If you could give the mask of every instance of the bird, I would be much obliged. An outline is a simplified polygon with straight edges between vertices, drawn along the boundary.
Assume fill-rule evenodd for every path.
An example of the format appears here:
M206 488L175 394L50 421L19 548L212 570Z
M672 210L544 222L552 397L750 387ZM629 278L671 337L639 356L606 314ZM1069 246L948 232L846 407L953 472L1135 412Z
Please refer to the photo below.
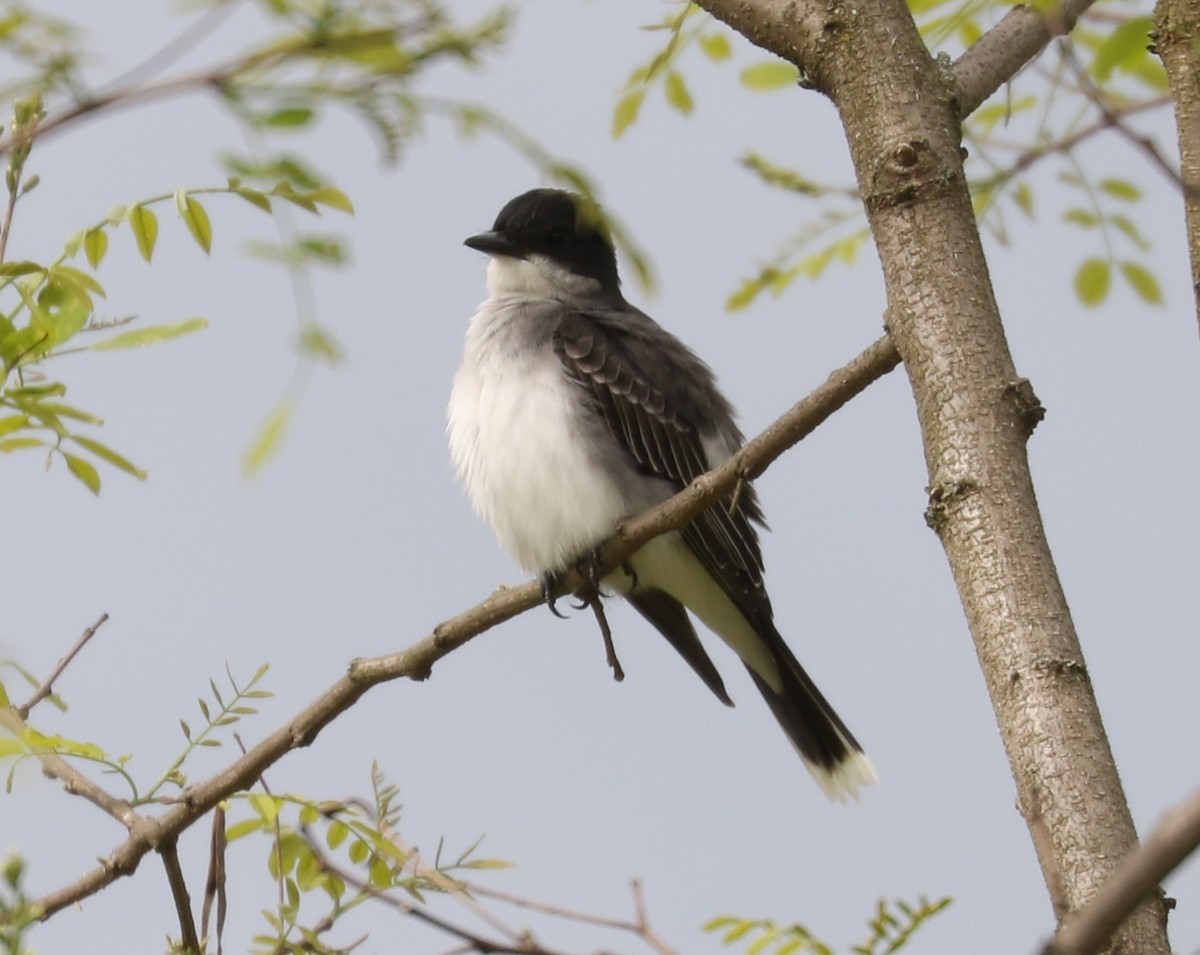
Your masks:
M505 203L490 230L465 238L465 246L487 254L486 298L470 320L446 415L451 462L472 505L523 570L539 576L547 587L611 536L620 522L663 502L738 451L745 442L732 406L720 391L711 368L680 340L624 298L608 221L595 201L576 192L538 187ZM600 593L623 597L672 645L722 703L734 705L688 614L694 615L734 651L823 793L839 802L858 797L860 787L878 782L871 760L787 646L775 625L756 525L766 527L755 488L746 481L731 498L709 508L684 527L651 540L600 581Z

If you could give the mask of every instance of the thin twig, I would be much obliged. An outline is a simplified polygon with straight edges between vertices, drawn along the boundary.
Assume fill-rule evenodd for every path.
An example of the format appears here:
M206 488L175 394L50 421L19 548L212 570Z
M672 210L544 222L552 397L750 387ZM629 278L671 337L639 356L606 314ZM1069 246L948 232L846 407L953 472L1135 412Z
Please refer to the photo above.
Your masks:
M609 916L599 915L527 898L473 883L465 883L466 891L473 895L553 917L607 929L625 932L635 935L661 955L677 955L676 950L667 944L650 926L641 881L634 879L631 885L634 903L635 917L632 921Z
M1180 171L1167 160L1153 139L1140 133L1125 122L1123 113L1111 103L1109 98L1097 85L1075 55L1072 44L1064 40L1059 40L1060 53L1075 75L1081 91L1100 113L1105 123L1142 151L1181 191L1185 187Z
M11 188L8 191L8 198L0 224L0 264L4 261L16 205L19 195L19 180L15 176L10 184Z
M179 862L176 841L171 838L159 846L157 850L164 863L181 930L183 949L187 955L200 955L201 951L191 908L191 903L184 876Z
M667 945L663 939L652 928L649 921L648 912L644 896L643 886L640 880L634 879L631 884L637 921L637 934L644 940L663 955L678 955L675 949Z
M492 627L543 603L541 583L535 581L498 591L483 603L437 626L431 634L401 652L351 661L348 673L328 688L323 694L214 777L188 787L168 810L157 818L139 818L129 834L99 865L75 881L34 901L44 919L96 893L134 871L142 858L164 839L178 835L230 794L250 788L266 769L294 749L311 744L322 730L376 685L401 678L424 680L438 660ZM729 493L740 477L756 478L776 459L859 393L899 364L900 358L891 341L884 336L783 415L722 466L695 480L689 487L658 507L624 523L602 549L603 567L614 567L654 537L681 526Z
M273 819L274 837L274 844L273 848L277 875L277 901L280 908L284 906L286 898L286 872L283 864L282 847L282 827L277 813ZM274 797L265 779L264 775L260 774L256 782L262 787L265 794L269 797ZM233 736L244 758L247 751L246 747L238 732L234 732Z
M54 684L75 657L91 639L97 631L109 618L108 613L102 613L99 619L84 631L65 656L60 659L50 674L41 684L27 701L15 709L22 720L27 719L30 712L37 704L46 698L52 693Z
M993 182L999 179L1009 179L1050 155L1068 153L1085 140L1111 129L1113 124L1103 118L1052 142L1028 148L997 139L991 139L988 145L1000 148L1013 148L1022 150L1012 164L984 182ZM1170 103L1170 96L1165 94L1115 109L1115 115L1122 118L1159 108Z
M377 900L440 931L444 932L464 942L472 949L484 955L565 955L554 950L544 948L526 934L511 942L492 941L434 915L426 909L384 891L333 863L314 839L305 830L304 835L310 849L322 870L336 877L362 894Z
M37 132L38 139L91 114L114 108L134 105L197 90L209 89L218 91L240 74L255 69L272 65L295 54L295 48L269 50L252 54L232 60L225 64L150 85L121 87L92 97L40 123ZM0 156L8 155L14 144L10 141L0 143Z
M154 76L171 66L218 28L236 10L243 0L225 0L225 2L213 5L174 37L131 68L104 84L111 89L129 88L145 86Z

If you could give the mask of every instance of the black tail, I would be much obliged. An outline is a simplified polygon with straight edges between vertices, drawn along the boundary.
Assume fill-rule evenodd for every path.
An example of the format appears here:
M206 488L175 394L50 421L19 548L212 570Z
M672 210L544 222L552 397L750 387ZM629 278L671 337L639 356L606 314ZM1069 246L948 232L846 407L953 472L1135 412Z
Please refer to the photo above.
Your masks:
M809 770L827 796L840 802L858 797L858 787L876 783L878 778L873 765L857 741L777 633L773 633L769 645L781 676L781 690L777 690L753 669L747 667L757 687Z

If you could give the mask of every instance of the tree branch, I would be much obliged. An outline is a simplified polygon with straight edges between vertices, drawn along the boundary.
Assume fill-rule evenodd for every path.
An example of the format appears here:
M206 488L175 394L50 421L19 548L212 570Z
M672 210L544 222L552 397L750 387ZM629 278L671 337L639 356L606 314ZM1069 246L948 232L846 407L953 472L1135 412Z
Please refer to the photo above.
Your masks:
M37 704L49 696L53 691L53 685L77 655L91 639L97 631L109 618L108 613L103 613L95 623L86 629L64 657L60 659L50 674L41 684L27 701L15 709L22 720L27 719L30 712Z
M40 123L37 130L37 137L41 138L90 115L118 107L124 107L194 91L207 89L217 91L243 73L262 67L271 65L297 53L297 49L285 48L255 53L235 59L223 65L151 84L122 86L86 99ZM7 155L13 147L12 139L0 143L0 157Z
M1062 0L1059 6L1048 13L1040 13L1032 6L1018 5L959 58L952 67L957 93L959 117L965 118L1044 50L1054 37L1069 32L1080 15L1091 6L1094 0ZM822 46L833 32L835 14L822 11L817 4L797 3L792 0L697 0L699 6L749 39L752 43L793 63L807 76L820 73L817 64L822 54ZM1186 5L1189 0L1177 0Z
M31 745L32 753L40 762L44 775L62 782L64 790L71 795L78 795L100 808L131 831L145 819L128 802L112 795L92 781L57 753L38 749L36 745ZM20 716L16 706L0 707L0 725L19 739L28 738L30 728Z
M438 660L481 633L543 602L541 584L534 581L515 587L501 589L479 605L435 627L433 633L397 654L352 660L348 671L317 699L216 776L185 789L174 806L155 819L135 814L129 837L93 869L74 882L35 901L43 919L98 892L118 878L132 874L144 856L180 834L226 796L252 786L266 769L293 749L309 745L326 726L377 684L401 678L425 680ZM861 391L897 366L900 357L887 336L877 341L782 416L723 465L697 479L683 491L653 510L623 523L601 552L601 573L610 570L653 537L682 526L743 481L755 477ZM583 580L572 573L563 582L566 587L578 586Z
M1020 70L1040 54L1054 37L1066 34L1073 28L1077 20L1095 0L1063 0L1058 6L1042 14L1033 6L1019 5L1012 8L999 23L973 44L953 65L953 74L956 82L959 118L965 119L999 88L1014 78Z
M1100 950L1120 925L1143 900L1158 891L1160 882L1200 846L1200 790L1170 811L1140 848L1125 860L1104 884L1089 904L1066 918L1056 935L1042 950L1041 955L1089 955Z
M1154 165L1177 187L1186 189L1179 171L1164 155L1153 138L1142 134L1124 120L1128 113L1115 103L1110 98L1097 84L1075 54L1072 45L1065 40L1059 40L1059 46L1063 60L1069 67L1074 75L1079 90L1095 107L1108 127L1113 129L1144 154L1149 162Z
M179 861L175 839L171 839L160 845L158 851L165 867L171 892L180 926L183 951L186 955L202 955L191 907L191 902L182 869Z
M949 72L930 54L903 0L856 4L825 0L696 0L756 43L769 38L773 51L792 60L838 110L882 269L888 304L888 327L912 386L927 465L930 502L926 518L943 545L971 631L1025 817L1049 837L1033 840L1045 878L1068 910L1085 906L1121 859L1135 850L1138 840L1037 504L1026 444L1039 408L1015 368L995 298L962 163L962 117L1041 50L1054 32L1064 30L1087 6L1087 0L1065 0L1053 24L1029 10L1015 10ZM1114 954L1168 955L1162 907L1150 903L1125 922L1114 944Z
M1200 52L1197 48L1196 38L1200 33L1200 7L1192 0L1158 0L1154 14L1154 43L1167 74L1174 102L1181 166L1181 176L1184 187L1184 203L1195 307L1200 321Z

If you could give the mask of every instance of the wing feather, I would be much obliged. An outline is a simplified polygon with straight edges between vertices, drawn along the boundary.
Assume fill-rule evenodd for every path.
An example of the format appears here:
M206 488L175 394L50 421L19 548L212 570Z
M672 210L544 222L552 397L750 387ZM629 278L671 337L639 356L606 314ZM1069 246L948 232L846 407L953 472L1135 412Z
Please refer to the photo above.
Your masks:
M697 404L687 399L711 384L711 372L689 352L655 324L635 329L639 335L663 335L663 342L646 342L647 349L631 350L616 331L631 332L630 328L609 328L628 318L578 312L563 319L554 335L554 347L567 372L588 391L608 424L610 432L641 472L665 480L679 491L711 467L700 430L720 429L741 439L725 407L715 410L724 419L701 421L702 408L687 418L679 408ZM708 509L682 531L682 537L721 586L751 620L770 621L772 611L763 583L763 563L758 538L752 522L763 523L754 488L743 486L732 508L728 499ZM655 369L654 384L647 369L639 366L638 353L653 347L655 361L679 355L673 366Z

